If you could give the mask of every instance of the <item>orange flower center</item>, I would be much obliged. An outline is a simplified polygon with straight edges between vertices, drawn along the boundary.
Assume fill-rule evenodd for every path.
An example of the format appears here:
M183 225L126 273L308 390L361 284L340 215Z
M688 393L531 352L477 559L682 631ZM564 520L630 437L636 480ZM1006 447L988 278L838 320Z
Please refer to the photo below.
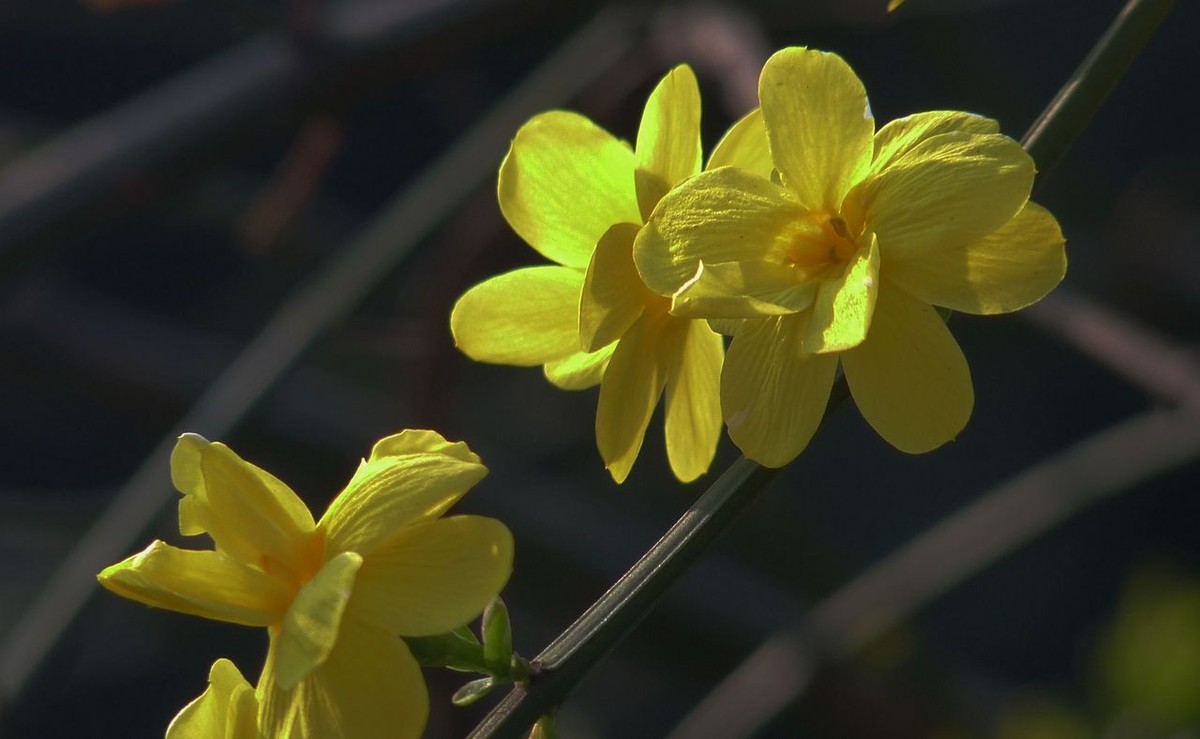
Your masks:
M798 223L788 238L783 257L784 263L796 270L801 280L820 279L832 268L846 263L859 250L855 238L845 220L838 214L817 213Z
M286 562L264 555L261 559L260 566L267 574L289 585L293 596L319 572L325 560L325 541L323 532L318 529L309 534L296 548L295 557Z

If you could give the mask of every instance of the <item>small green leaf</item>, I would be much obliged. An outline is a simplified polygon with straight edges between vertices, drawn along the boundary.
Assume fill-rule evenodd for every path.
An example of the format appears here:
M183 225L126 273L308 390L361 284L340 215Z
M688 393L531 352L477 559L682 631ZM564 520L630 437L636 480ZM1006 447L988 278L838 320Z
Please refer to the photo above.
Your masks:
M493 678L490 677L474 680L466 684L453 694L451 700L454 705L461 707L469 706L481 698L489 694L495 686L495 682Z
M419 663L426 666L443 667L459 671L474 672L489 674L493 672L487 665L483 648L473 634L465 628L444 634L428 637L406 637L405 641Z
M483 647L485 660L492 669L493 674L504 676L508 674L513 655L513 648L510 622L506 606L501 598L497 597L485 610L482 619Z

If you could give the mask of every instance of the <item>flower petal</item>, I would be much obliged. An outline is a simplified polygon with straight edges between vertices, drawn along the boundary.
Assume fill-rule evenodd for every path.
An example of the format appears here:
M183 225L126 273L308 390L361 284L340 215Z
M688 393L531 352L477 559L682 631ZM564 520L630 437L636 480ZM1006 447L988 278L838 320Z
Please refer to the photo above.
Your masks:
M266 626L277 621L289 604L291 593L284 583L221 552L178 549L156 540L146 550L99 572L98 579L101 585L120 596L151 606L226 622L252 626Z
M1014 311L1038 301L1062 281L1066 268L1065 239L1054 217L1041 206L1029 201L1022 211L1008 223L983 238L963 244L916 254L914 258L903 252L888 262L887 277L913 296L923 301L962 312L977 314L996 314Z
M864 224L878 235L885 271L892 256L911 260L924 258L926 253L983 237L1008 222L1026 204L1035 173L1032 160L1017 142L1000 135L955 132L937 135L919 143L877 175L862 182L848 198L845 212L849 220Z
M753 322L753 319L708 319L707 322L712 330L726 336L734 336L740 331L742 327L748 320Z
M491 278L471 288L459 298L451 313L451 330L457 347L475 361L522 366L533 366L560 359L578 350L578 304L585 274L579 270L554 266L538 266L519 269Z
M257 720L258 705L254 690L230 660L222 658L215 661L210 671L208 685L203 694L184 707L171 722L166 731L166 739L259 739Z
M407 526L438 517L487 474L487 469L474 454L464 455L465 444L451 445L433 431L406 431L377 445L369 459L363 463L346 487L331 504L318 525L326 534L327 552L355 551L366 556L382 541Z
M743 169L764 179L770 180L774 169L768 144L765 126L763 122L761 108L756 108L744 116L729 129L715 147L706 166L706 170L713 170L725 166L733 166Z
M644 298L656 297L646 289L637 273L632 257L632 246L640 226L633 224L617 224L608 230L598 243L587 271L579 303L578 330L583 349L591 353L616 341L642 313Z
M354 552L342 552L326 562L313 578L302 587L285 614L274 644L276 650L274 666L278 685L285 690L290 689L326 660L338 638L344 612L355 586L356 576L363 562L362 556Z
M634 244L634 259L643 281L654 293L669 296L696 274L699 263L712 264L749 261L782 263L798 226L808 223L805 212L789 191L762 178L734 167L725 167L698 175L674 189L664 197L647 225L640 232Z
M721 402L730 437L747 457L767 467L783 467L801 453L817 429L826 408L838 363L837 354L807 354L801 349L809 315L804 313L790 316L745 321L732 343L727 355L721 381Z
M797 282L796 271L786 265L765 261L753 261L706 264L701 261L695 276L681 287L672 298L671 312L675 315L690 318L750 318L791 314L810 307L820 284L813 280Z
M923 141L936 135L958 131L967 133L988 134L999 134L999 125L995 120L974 114L957 111L928 111L893 120L883 126L874 136L874 154L871 170L872 174L879 172Z
M544 367L544 374L548 381L561 389L568 390L581 390L599 385L616 346L615 342L592 353L576 352L563 359L547 363Z
M223 444L210 442L197 434L184 434L178 440L171 457L172 481L184 496L180 509L180 529L185 534L208 532L219 549L250 565L262 566L265 559L284 569L290 568L305 557L314 526L311 515L304 503L285 485L267 472L245 461Z
M638 201L643 223L647 219L659 200L671 187L699 172L702 158L700 135L701 102L699 88L694 74L688 65L679 65L670 71L657 85L647 101L638 131L636 146L637 171L635 177Z
M882 437L901 451L915 454L929 451L953 439L964 427L971 414L974 397L968 366L960 348L936 310L929 305L911 297L885 279L881 287L870 333L861 345L841 355L844 369L852 395L863 416Z
M879 265L880 259L877 240L874 234L867 234L868 244L857 251L846 265L840 277L822 282L813 306L812 317L808 325L804 345L807 351L822 353L844 351L861 343L867 335L874 311L879 281Z
M482 464L480 457L472 451L465 442L450 442L436 431L424 429L407 429L385 437L374 444L369 459L373 462L389 457L400 457L417 454L441 454L467 463Z
M476 516L456 516L428 522L408 528L373 551L359 574L350 607L355 617L385 628L388 632L408 636L428 636L450 632L477 617L502 589L512 571L513 544L512 535L504 524L493 519Z
M845 61L835 54L800 48L788 48L775 53L765 64L759 81L759 94L773 162L784 182L807 208L834 213L840 209L844 196L866 172L871 162L874 121L863 84Z
M335 646L324 662L290 691L278 686L273 662L277 651L274 638L258 688L259 698L262 705L260 721L264 735L271 737L351 737L357 739L415 739L421 735L428 717L429 701L420 668L404 643L397 637L377 627L346 617Z
M666 372L658 358L659 323L664 319L643 315L625 334L618 344L602 381L595 426L598 448L608 470L617 484L624 481L639 453L647 426L666 382Z
M586 267L596 242L613 223L641 221L634 181L635 157L629 147L584 117L571 112L551 111L534 117L519 130L500 169L498 195L501 211L510 225L524 240L549 259L563 265L582 269Z
M678 336L678 347L672 350L673 360L670 364L665 387L665 434L668 459L675 475L681 482L690 482L708 471L714 457L722 426L720 399L720 377L724 354L723 337L711 331L705 321L693 320L685 322L673 332Z

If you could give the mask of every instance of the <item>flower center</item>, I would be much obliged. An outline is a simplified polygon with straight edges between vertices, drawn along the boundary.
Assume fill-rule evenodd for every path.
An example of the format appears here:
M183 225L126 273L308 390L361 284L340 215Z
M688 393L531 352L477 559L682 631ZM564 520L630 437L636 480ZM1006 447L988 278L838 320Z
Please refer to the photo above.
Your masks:
M786 236L786 246L783 253L783 263L797 271L797 277L804 281L822 278L830 268L844 264L857 252L858 247L845 220L838 214L817 213L796 223L792 232Z
M325 544L323 532L314 529L297 548L296 557L291 561L284 562L265 555L261 558L260 567L269 575L289 584L297 592L319 572L325 559Z

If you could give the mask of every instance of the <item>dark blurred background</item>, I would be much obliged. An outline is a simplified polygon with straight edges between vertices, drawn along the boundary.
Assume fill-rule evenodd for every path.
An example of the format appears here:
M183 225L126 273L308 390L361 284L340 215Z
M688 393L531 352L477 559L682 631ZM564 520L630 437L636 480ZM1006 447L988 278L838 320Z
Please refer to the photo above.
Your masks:
M249 380L208 403L195 428L284 479L319 512L379 437L405 427L429 427L470 443L492 473L457 509L502 517L517 536L516 568L506 592L519 652L532 657L632 563L737 455L725 439L712 473L687 488L670 478L657 419L627 484L613 486L593 445L596 392L562 393L533 370L473 364L454 350L447 321L455 297L483 277L541 259L506 228L494 200L494 177L508 139L529 114L552 106L575 109L631 140L648 90L676 62L693 63L705 97L705 150L751 105L760 62L777 47L801 44L839 52L864 79L877 120L946 107L988 114L1019 138L1124 5L1118 0L912 0L889 16L882 0L607 6L599 3L480 0L303 0L249 3L184 0L7 0L0 7L0 626L7 660L31 632L29 608L118 493L246 346L261 346L248 361L266 392ZM1181 1L1073 148L1039 183L1035 197L1057 215L1067 236L1070 268L1060 296L1022 315L952 320L977 385L974 418L959 440L928 456L904 456L877 437L850 406L842 408L815 441L560 711L566 737L663 737L762 642L924 531L1031 467L1068 456L1075 444L1162 407L1200 409L1200 151L1194 141L1200 5ZM1199 504L1200 446L1157 465L1126 444L1085 482L1057 470L1054 490L1119 482L1100 499L1069 507L1044 534L997 514L983 527L1017 527L1013 549L966 572L962 585L916 603L916 616L815 666L802 695L763 715L762 737L1200 736ZM6 664L0 731L6 737L158 736L181 706L201 692L211 661L229 655L253 679L266 649L263 631L203 622L94 592L61 634L42 621L50 648L30 672ZM463 675L428 671L433 704L428 736L463 736L494 700L463 710L448 704ZM118 545L114 562L159 537L180 544L166 471L147 467L153 523ZM283 331L280 347L255 343L285 303L301 328L328 309L328 327L310 344ZM356 280L329 277L369 246L382 255Z

